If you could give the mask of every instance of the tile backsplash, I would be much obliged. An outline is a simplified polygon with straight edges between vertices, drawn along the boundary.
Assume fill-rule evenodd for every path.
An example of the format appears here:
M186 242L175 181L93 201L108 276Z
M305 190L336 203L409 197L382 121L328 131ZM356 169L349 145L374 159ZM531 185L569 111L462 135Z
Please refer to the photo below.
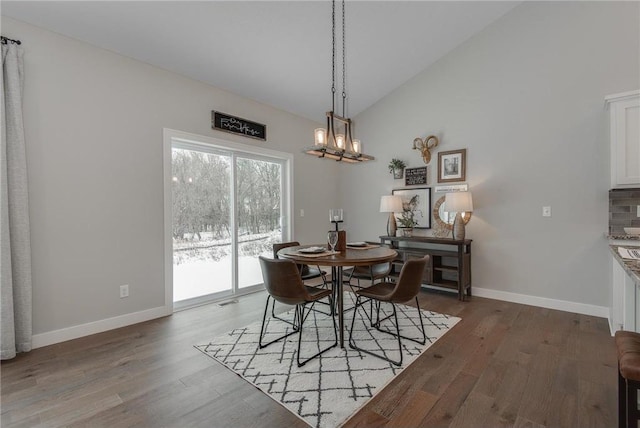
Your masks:
M620 235L624 234L624 227L640 227L640 217L637 216L637 208L640 204L640 188L631 188L627 189L613 189L609 191L609 235Z

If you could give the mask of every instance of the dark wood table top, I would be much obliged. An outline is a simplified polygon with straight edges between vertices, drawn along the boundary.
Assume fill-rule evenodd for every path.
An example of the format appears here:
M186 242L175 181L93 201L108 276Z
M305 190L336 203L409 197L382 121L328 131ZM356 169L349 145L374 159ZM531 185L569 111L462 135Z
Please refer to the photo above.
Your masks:
M398 254L395 250L385 247L380 247L365 249L347 249L346 251L320 257L314 256L310 257L299 253L298 250L302 248L306 248L313 245L300 245L281 249L278 253L279 257L291 259L301 264L309 264L329 266L367 266L373 264L387 262L394 260ZM313 246L327 246L318 244Z

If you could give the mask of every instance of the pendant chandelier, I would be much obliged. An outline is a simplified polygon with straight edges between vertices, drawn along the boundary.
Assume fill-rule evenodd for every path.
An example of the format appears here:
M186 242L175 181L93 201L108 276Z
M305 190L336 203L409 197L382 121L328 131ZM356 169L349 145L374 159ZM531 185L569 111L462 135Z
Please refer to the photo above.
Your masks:
M305 153L322 158L351 163L357 163L374 159L374 157L362 153L362 145L360 140L353 138L352 129L352 120L346 116L346 101L347 97L346 90L345 51L345 0L342 0L342 110L342 116L335 114L336 96L336 27L335 0L332 0L332 84L331 88L332 102L332 110L326 113L327 128L317 128L314 132L315 145L305 149Z

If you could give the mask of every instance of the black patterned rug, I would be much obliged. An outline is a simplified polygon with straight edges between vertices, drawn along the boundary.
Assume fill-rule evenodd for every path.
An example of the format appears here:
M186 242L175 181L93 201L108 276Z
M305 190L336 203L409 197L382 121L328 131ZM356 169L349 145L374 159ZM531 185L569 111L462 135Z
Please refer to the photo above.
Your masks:
M427 338L425 346L403 339L403 366L398 367L383 360L358 351L348 347L348 330L345 334L345 349L336 347L298 369L296 362L298 333L260 350L257 345L261 324L260 320L246 327L235 329L204 344L194 345L197 349L224 365L296 414L311 426L326 428L339 426L344 422L461 319L429 311L422 311ZM304 324L301 354L303 358L314 354L334 341L331 318L315 311L310 313ZM367 327L364 309L360 308L357 315L354 332L357 344L362 348L384 353L394 360L399 357L396 338ZM414 307L397 305L401 334L411 337L420 337L418 311ZM291 330L290 324L269 317L263 344ZM350 328L354 311L345 313L345 325ZM283 319L293 320L293 310L281 315ZM395 330L394 324L387 320L382 326ZM317 306L323 311L326 306Z

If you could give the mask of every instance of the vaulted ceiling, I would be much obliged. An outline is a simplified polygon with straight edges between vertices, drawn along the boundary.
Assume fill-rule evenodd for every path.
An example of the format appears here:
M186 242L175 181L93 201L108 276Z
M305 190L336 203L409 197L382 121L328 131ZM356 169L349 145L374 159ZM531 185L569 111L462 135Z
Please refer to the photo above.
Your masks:
M86 42L314 120L322 121L331 104L331 1L321 1L47 1L2 1L0 14ZM367 108L513 8L520 2L448 1L352 1L346 3L348 115L354 116Z

